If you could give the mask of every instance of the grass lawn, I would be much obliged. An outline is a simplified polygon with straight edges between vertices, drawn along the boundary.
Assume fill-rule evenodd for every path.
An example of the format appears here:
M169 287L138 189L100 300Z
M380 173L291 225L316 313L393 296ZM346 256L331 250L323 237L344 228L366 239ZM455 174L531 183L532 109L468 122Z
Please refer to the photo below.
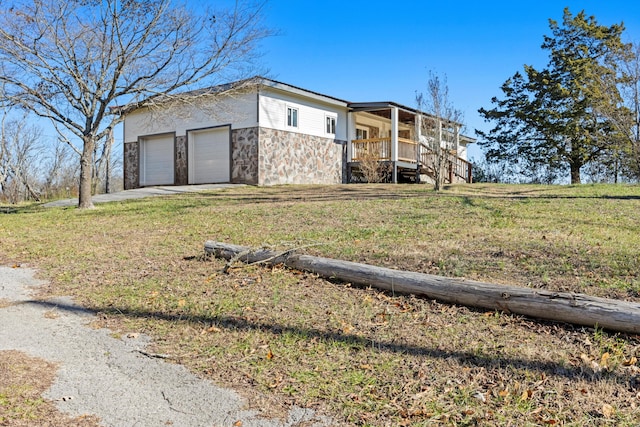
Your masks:
M313 407L345 425L380 426L466 425L539 426L636 426L640 424L640 337L451 305L323 280L310 274L276 268L238 266L223 274L224 261L203 257L205 240L281 249L307 245L305 253L395 268L504 284L576 292L640 302L640 187L596 185L568 186L473 185L450 186L437 195L426 186L382 185L249 187L106 204L85 212L72 208L44 209L38 206L0 208L0 262L34 265L51 284L47 293L71 295L100 314L100 326L110 327L116 336L141 331L155 338L152 351L163 354L219 384L237 389L257 407L286 408L292 404Z

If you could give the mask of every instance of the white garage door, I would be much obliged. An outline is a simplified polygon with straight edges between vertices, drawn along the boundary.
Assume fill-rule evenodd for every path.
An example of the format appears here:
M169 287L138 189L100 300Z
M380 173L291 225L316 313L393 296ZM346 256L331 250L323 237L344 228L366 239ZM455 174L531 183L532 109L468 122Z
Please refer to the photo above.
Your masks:
M189 184L221 183L230 181L230 138L229 134L230 128L227 126L213 129L202 130L189 132Z
M166 135L147 137L141 140L140 153L140 186L161 185L170 185L174 183L174 135Z

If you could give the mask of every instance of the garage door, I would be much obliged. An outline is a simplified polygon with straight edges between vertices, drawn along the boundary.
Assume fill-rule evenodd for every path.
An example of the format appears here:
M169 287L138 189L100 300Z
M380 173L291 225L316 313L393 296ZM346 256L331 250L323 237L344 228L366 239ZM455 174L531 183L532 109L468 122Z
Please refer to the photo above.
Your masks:
M140 151L140 186L161 185L170 185L174 183L174 138L173 134L158 136L146 137L141 140Z
M189 183L194 184L215 183L230 182L230 128L226 126L212 129L202 130L189 132Z

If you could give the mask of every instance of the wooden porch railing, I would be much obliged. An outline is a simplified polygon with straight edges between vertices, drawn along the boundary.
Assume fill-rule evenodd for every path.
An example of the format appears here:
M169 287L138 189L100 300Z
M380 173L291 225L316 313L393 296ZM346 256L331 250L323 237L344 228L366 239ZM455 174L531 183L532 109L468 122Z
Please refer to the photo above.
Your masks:
M352 140L352 161L356 162L366 159L382 161L391 161L391 137L386 138L373 138L356 140ZM417 153L418 143L409 139L402 138L398 138L398 160L408 162L417 163L418 159Z
M412 140L403 138L398 138L398 160L413 163L418 163L418 143Z
M352 161L357 162L366 160L391 161L391 138L370 138L368 139L352 140Z
M442 148L441 154L445 163L445 167L448 175L448 181L453 184L455 176L463 179L468 183L472 183L472 167L471 163L457 156L457 153ZM437 161L436 154L432 149L422 145L420 164L428 169L435 169Z
M359 162L367 160L382 161L391 161L391 137L384 138L375 138L352 140L352 162ZM398 160L409 163L418 164L422 167L428 170L434 170L436 163L436 156L434 151L423 143L421 144L409 139L402 138L398 138ZM471 163L457 156L457 153L444 149L440 150L446 164L449 183L453 183L456 176L468 183L472 183L472 172Z

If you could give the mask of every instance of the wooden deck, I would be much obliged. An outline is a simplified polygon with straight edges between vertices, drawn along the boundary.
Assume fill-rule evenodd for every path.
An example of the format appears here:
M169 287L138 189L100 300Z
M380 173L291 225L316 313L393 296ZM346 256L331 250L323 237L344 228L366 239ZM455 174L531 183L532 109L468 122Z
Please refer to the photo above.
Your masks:
M398 138L397 168L400 173L409 171L409 174L434 176L434 167L437 158L435 152L425 145L409 139ZM365 161L392 162L392 138L375 138L352 140L352 148L351 163L357 167L358 163ZM471 163L457 156L456 152L443 149L441 155L445 156L448 183L462 181L472 183L472 168Z
M356 140L352 140L352 161L357 162L361 161L371 156L380 161L391 161L391 149L392 145L390 136L386 138L375 138ZM418 163L418 142L403 138L398 138L398 161L413 163Z

